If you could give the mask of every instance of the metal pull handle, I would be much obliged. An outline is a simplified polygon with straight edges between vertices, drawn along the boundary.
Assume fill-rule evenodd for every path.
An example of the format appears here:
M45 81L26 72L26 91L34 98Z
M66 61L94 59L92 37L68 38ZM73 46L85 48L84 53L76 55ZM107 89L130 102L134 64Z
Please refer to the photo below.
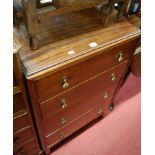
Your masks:
M109 97L107 92L105 92L104 95L104 99L107 99Z
M111 81L115 81L116 79L116 77L114 73L112 73L111 76Z
M65 89L69 87L69 84L66 76L64 76L63 79L63 83L62 87Z
M18 154L19 155L26 155L25 150L22 148L20 148Z
M99 108L98 114L101 115L103 114L103 112L102 108Z
M60 138L63 139L65 138L65 136L63 132L60 133Z
M67 122L64 117L61 117L61 125L67 124L65 123Z
M61 101L61 108L64 109L67 107L67 104L65 99L64 99L62 100Z
M116 58L117 58L117 60L119 63L123 61L123 54L121 53L119 53Z
M18 137L14 139L13 141L14 145L13 143L14 146L18 143L20 142L20 138Z

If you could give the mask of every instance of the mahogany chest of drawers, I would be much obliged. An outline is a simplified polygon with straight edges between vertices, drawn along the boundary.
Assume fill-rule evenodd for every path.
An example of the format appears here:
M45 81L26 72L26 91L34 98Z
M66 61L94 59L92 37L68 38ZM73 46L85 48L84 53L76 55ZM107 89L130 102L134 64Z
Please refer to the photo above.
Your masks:
M20 53L20 60L24 71L31 102L33 112L42 147L46 154L49 154L51 148L79 129L98 117L107 115L112 107L113 100L118 90L124 75L127 70L137 43L140 37L140 31L129 23L127 22L121 22L106 28L99 29L88 33L85 33L50 44L32 52L25 39L21 39L22 46ZM25 123L27 118L23 115L22 122ZM21 38L18 35L17 38Z
M20 69L20 65L18 61L18 52L17 47L15 51L14 50L13 61L14 62L13 69L13 113L13 154L16 155L35 155L42 154L42 152L39 145L39 141L38 141L34 127L34 125L30 111L26 94L23 81L23 74Z

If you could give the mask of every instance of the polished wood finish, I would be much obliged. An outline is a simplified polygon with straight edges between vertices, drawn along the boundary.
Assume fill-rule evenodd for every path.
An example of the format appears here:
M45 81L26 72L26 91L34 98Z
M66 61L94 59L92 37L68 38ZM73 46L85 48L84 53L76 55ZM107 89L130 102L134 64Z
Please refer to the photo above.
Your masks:
M13 139L14 147L15 147L21 143L27 140L32 138L33 136L33 131L31 127L30 126L26 126L28 127L22 128L22 130L15 133Z
M18 53L21 48L21 47L18 41L14 37L14 43L13 66L14 80L13 87L14 85L13 92L13 154L16 155L26 154L31 155L35 155L41 152L42 152L40 148L39 144L34 127L34 123L32 121L32 116L30 112L30 111L26 94L25 87L24 83L23 78L24 77L22 71L20 67L20 61ZM35 148L35 151L31 151L31 150Z
M67 92L56 97L59 101L59 103L57 100L57 108L55 107L48 107L44 113L41 113L41 115L44 119L42 125L43 126L45 135L47 135L52 133L56 130L71 122L71 121L75 119L79 116L93 108L99 103L105 105L102 107L107 108L107 101L105 97L106 92L109 98L109 103L111 99L116 88L117 84L121 77L120 77L124 71L128 62L124 62L124 63L100 75L83 83L79 86L79 85L71 90ZM61 100L62 99L66 99L67 104L71 104L69 108L66 110L61 110L60 104ZM113 82L111 75L114 74L116 79ZM51 100L48 104L52 106L55 103ZM60 108L59 112L56 112L56 109ZM42 103L41 107L42 106L47 103ZM102 85L100 84L104 81ZM82 102L82 108L81 106L80 102L81 104ZM49 122L53 122L52 124ZM63 118L64 120L61 119Z
M23 154L21 153L26 154L27 154L27 151L29 151L36 147L35 140L33 139L29 139L31 140L25 141L25 143L21 143L19 146L14 149L14 153L17 154Z
M75 85L81 83L79 82L84 81L88 79L88 78L100 73L120 63L118 60L118 57L121 52L124 60L127 60L129 57L130 52L133 47L133 43L131 42L126 43L128 44L124 44L111 49L103 52L103 53L97 55L92 58L87 60L80 63L78 63L70 67L67 67L64 69L39 79L35 80L35 85L36 89L37 97L38 102L42 102L54 96L59 93L61 93L71 88ZM63 88L64 79L64 75L66 77L68 84L69 82L69 87L65 89L66 88ZM90 70L88 73L87 70Z
M25 35L24 31L15 29L14 36L19 40L22 45L22 49L19 54L21 62L28 88L32 107L42 147L46 154L49 154L52 147L82 127L94 119L100 116L106 116L109 112L109 106L113 102L114 98L117 93L126 72L128 68L140 37L140 30L133 26L127 22L121 22L105 28L96 29L94 30L92 25L91 31L64 39L53 43L34 51L29 47L28 40ZM73 32L79 30L77 29L71 29ZM85 27L86 30L91 28ZM80 32L81 27L79 27Z
M19 130L28 126L29 124L29 122L27 112L26 112L22 114L14 117L13 124L14 124L13 129L14 133L15 133Z
M107 28L100 27L100 29L98 26L98 30L93 30L95 29L91 28L92 32L86 33L69 38L64 39L60 41L50 44L39 49L35 51L31 50L28 44L28 40L24 37L22 37L22 33L20 39L23 47L22 51L20 53L20 58L22 62L24 71L26 76L30 79L37 77L39 78L41 76L50 73L51 74L53 69L54 70L59 70L62 65L66 68L70 64L77 62L76 63L80 60L81 62L91 57L93 57L100 53L106 52L108 50L122 44L121 38L122 40L123 36L125 36L123 44L129 42L133 40L134 42L134 38L138 37L140 33L140 29L139 32L136 27L132 26L131 25L130 23L126 22L122 22L118 24L115 24ZM99 45L93 48L88 45L93 42L95 42ZM67 53L71 50L75 51L75 54L71 55ZM19 37L18 31L15 31L15 35ZM80 31L81 27L77 27L79 28L74 30L76 31ZM69 43L69 46L65 46L68 45ZM112 44L109 43L112 42ZM62 35L64 34L59 34Z
M46 139L47 139L47 148L49 148L53 146L67 137L82 127L87 124L91 121L98 117L100 117L102 114L103 116L102 105L97 105L96 107L90 110L86 113L82 115L76 119L66 126L60 129L53 134L49 135Z
M74 106L74 105L85 101L89 103L88 105L90 105L94 103L95 104L93 100L90 99L93 94L101 93L102 95L97 97L101 97L100 98L95 97L97 101L99 99L99 100L104 101L103 99L104 97L104 92L108 91L107 90L107 86L111 85L115 86L120 79L121 78L120 76L124 70L124 69L128 62L126 62L115 68L111 69L103 73L98 76L93 77L93 78L88 80L83 83L80 84L66 92L51 99L46 102L42 102L40 105L42 117L44 119L48 118L51 116L55 115L55 114L60 112L65 111L70 108ZM62 100L65 99L66 101L67 107L63 109L62 108ZM116 78L116 80L115 81L111 81L111 75L114 74ZM114 94L110 92L109 96L110 98L110 94ZM111 91L113 92L113 88ZM52 110L55 109L54 111ZM103 82L104 80L104 84ZM102 82L102 86L101 84ZM89 93L88 91L89 89ZM86 95L83 95L84 94Z
M24 101L23 101L20 89L20 87L16 87L15 85L14 90L13 102L14 104L13 109L13 113L16 113L25 109Z

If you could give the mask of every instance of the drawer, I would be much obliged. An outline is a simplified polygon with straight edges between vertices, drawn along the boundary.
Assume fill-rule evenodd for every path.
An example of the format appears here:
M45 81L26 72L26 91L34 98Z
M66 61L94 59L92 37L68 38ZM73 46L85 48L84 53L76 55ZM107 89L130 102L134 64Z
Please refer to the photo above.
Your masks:
M40 104L41 114L43 119L46 119L60 112L62 112L68 109L74 105L80 103L82 103L84 99L89 99L92 95L100 93L104 93L105 90L103 90L111 84L114 90L116 86L121 77L128 62L125 62L103 73L97 77L91 79L85 83L80 85L80 86L74 88L69 91L58 96L53 99L46 102L44 102ZM112 74L114 74L116 79L117 80L112 81L111 78ZM104 94L100 95L103 96L103 95Z
M94 108L95 106L100 104L101 105L106 108L106 106L111 102L111 98L113 97L109 96L110 97L108 99L104 99L104 93L102 92L98 94L94 94L94 95L89 97L89 99L86 99L79 103L80 104L76 104L71 108L63 112L59 113L56 115L50 118L43 121L44 127L45 136L46 135L48 135L65 126L75 119L82 115L83 114L89 111L89 110ZM109 92L109 95L112 93L112 92ZM111 90L114 91L114 90L115 89ZM108 92L108 90L105 91Z
M41 153L39 149L37 148L33 148L32 150L28 151L27 150L27 155L39 155L40 154L41 155ZM43 154L42 153L42 155L43 155Z
M77 118L77 119L71 122L71 123L64 127L58 130L54 133L47 136L46 139L47 147L49 148L53 146L64 139L65 138L73 133L87 124L93 120L101 115L102 115L102 111L103 109L102 105L98 105L100 106L97 106L93 109Z
M49 116L50 118L44 120L43 123L45 135L49 135L48 134L53 132L67 124L81 115L86 112L93 108L97 105L100 104L107 105L107 101L109 103L117 86L118 82L121 77L125 67L126 67L127 62L124 63L116 67L105 73L101 74L101 75L78 87L77 87L70 92L67 93L70 93L66 97L66 104L70 105L71 106L66 109L62 110L60 106L60 102L57 102L58 110L60 109L60 111L57 111L59 113L55 113L56 111L54 108L52 108L41 113L45 114L44 115L44 118L47 118L46 114L48 114L48 118ZM112 81L111 80L111 74L115 74L116 80ZM61 98L64 95L60 95ZM56 114L52 116L52 113ZM52 103L49 105L53 105Z
M24 103L24 101L23 101L21 92L19 92L13 95L13 113L16 113L25 109L26 109Z
M23 143L18 147L14 149L14 154L21 155L25 154L23 155L29 155L28 152L35 148L36 148L36 144L35 139L29 139L31 140L24 142L26 143Z
M35 80L35 86L37 102L42 102L47 100L48 99L53 97L58 94L63 92L80 83L95 75L103 72L110 68L115 66L128 59L130 55L131 51L133 51L133 42L129 42L127 43L126 43L108 50L101 51L98 55L81 62L80 62L69 67L63 69L51 74L47 75L44 76Z
M34 148L30 150L23 152L23 154L18 154L17 152L17 155L43 155L42 151L41 153L39 149L40 148L35 147L37 148Z
M34 137L33 132L31 127L27 127L22 130L18 132L17 131L15 135L14 133L13 140L13 142L14 148L19 146L20 144L29 139L32 139Z
M15 87L19 85L15 72L13 72L13 87Z
M15 133L20 130L21 130L26 127L29 126L30 126L29 121L28 115L27 112L26 112L22 114L13 118L13 132Z

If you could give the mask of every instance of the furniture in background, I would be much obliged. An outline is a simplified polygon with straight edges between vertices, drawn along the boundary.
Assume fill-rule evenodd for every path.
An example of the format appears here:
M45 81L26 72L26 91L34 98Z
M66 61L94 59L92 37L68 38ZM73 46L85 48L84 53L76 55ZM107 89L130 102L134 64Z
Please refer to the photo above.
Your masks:
M109 18L113 11L115 7L116 2L120 4L118 10L117 18L115 19L118 19L124 15L128 2L128 0L51 0L47 1L41 0L14 0L14 8L22 14L23 14L23 20L26 27L27 32L29 36L29 42L32 49L38 49L38 48L53 42L51 38L53 34L53 21L58 20L64 18L64 15L64 14L68 13L72 14L72 12L83 10L86 10L92 7L95 13L96 9L102 15L101 22L101 26L107 26L109 22ZM15 11L14 10L14 15L15 23L18 23L18 15L20 14ZM67 24L64 28L65 29L67 28ZM60 26L58 25L54 25L58 27ZM65 23L65 18L63 22L64 22ZM97 7L98 9L95 8Z
M139 77L141 77L141 40L139 40L138 44L137 42L137 47L134 53L134 55L131 62L129 70L130 71L136 76ZM138 28L140 29L141 27L141 17L139 11L137 11L136 14L129 15L127 19L128 19L128 21Z
M134 51L134 55L133 58L131 62L130 69L133 74L138 77L141 77L141 47L137 48L135 52Z
M28 103L27 94L26 96L25 86L23 80L23 73L21 69L20 64L18 53L20 49L20 45L14 40L13 67L13 154L16 155L35 155L42 154L37 136L36 135L36 131L34 127L34 124Z
M140 15L141 11L141 0L129 0L128 6L127 9L127 15L130 15L135 14Z

